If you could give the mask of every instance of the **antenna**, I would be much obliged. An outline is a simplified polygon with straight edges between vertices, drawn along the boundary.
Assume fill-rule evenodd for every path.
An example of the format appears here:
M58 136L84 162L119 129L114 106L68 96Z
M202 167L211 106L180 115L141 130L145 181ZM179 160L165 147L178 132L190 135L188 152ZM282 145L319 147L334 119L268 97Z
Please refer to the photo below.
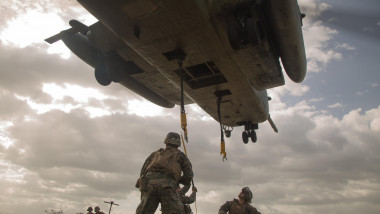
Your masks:
M111 210L113 205L120 206L112 201L109 202L105 201L103 202L106 203L110 204L109 214L110 214Z

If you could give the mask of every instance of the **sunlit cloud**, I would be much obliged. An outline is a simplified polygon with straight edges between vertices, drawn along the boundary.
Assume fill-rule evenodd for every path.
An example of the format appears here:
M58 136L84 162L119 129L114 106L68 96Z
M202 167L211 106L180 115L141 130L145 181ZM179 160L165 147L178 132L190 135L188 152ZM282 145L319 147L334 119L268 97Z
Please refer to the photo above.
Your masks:
M210 191L205 194L206 195L197 196L197 199L200 201L204 202L208 203L206 202L211 202L220 201L220 195L215 191Z
M66 97L71 97L76 101L82 103L87 103L89 100L91 98L99 100L110 99L116 99L116 98L109 96L106 95L100 92L99 90L91 88L86 88L76 85L68 84L64 84L64 87L58 85L54 83L44 83L42 88L43 92L48 94L55 100L63 100L65 96Z
M317 2L314 0L303 0L298 2L300 7L301 12L306 14L306 18L307 17L304 21L306 22L311 21L317 18L325 11L331 8L332 6L326 3L322 2Z
M62 41L58 41L53 44L49 45L49 47L47 49L47 53L50 54L57 54L62 57L60 58L68 59L72 54L72 53L66 46Z
M333 104L328 106L328 108L339 108L343 107L343 104L338 102L338 103Z
M43 83L42 91L52 97L52 101L49 103L38 103L34 101L29 97L27 97L16 95L17 99L25 101L31 109L35 110L37 114L43 114L50 111L55 110L60 110L66 113L68 113L77 108L82 108L89 113L89 117L92 118L106 116L111 115L112 113L107 106L97 107L91 106L88 101L91 99L102 101L106 99L117 99L114 97L108 96L100 92L99 90L91 88L87 88L76 85L66 84L63 86L58 85L54 83ZM66 97L72 98L77 104L63 102Z
M338 49L351 50L355 50L357 49L353 46L347 43L340 43L336 45L337 50Z
M2 121L4 122L0 122L0 145L4 146L5 149L9 148L9 146L13 144L13 140L8 137L8 135L7 128L8 128L14 125L12 122L6 122Z
M60 32L65 26L64 22L57 14L53 12L47 13L43 13L37 10L29 10L26 14L21 14L15 19L13 19L7 23L8 25L0 34L0 39L3 44L7 46L14 46L20 48L24 48L31 45L40 44L45 43L44 39L45 39ZM61 42L57 42L46 49L49 54L57 54L66 59L70 57L71 53L69 49Z
M329 45L338 34L338 31L329 27L325 26L323 22L319 20L320 16L326 11L332 9L331 5L311 0L298 1L302 12L306 13L306 17L303 21L303 30L304 40L306 48L306 53L308 64L307 68L308 72L319 72L324 70L323 68L330 62L333 60L338 60L342 59L342 54L338 51L347 50L355 50L355 47L346 43L338 44L333 48ZM328 20L331 22L332 20Z
M25 183L24 178L26 171L25 169L19 166L17 166L3 160L0 160L0 181L6 181L12 183ZM12 191L11 187L10 189L9 187L8 191Z
M31 9L24 13L20 13L18 17L9 21L6 28L0 32L0 39L3 44L7 46L12 46L20 48L24 48L28 46L39 44L45 44L44 38L45 39L58 33L63 30L69 28L67 24L69 20L64 20L59 16L57 11L51 9L49 13L44 12L41 8L37 7L36 9ZM68 59L71 55L71 51L65 46L63 42L59 41L55 43L50 45L49 45L47 49L47 53L52 54L58 54L63 58ZM79 17L80 20L84 20L85 23L93 23L97 21L93 16L88 13ZM78 13L83 10L78 8Z
M378 87L380 85L377 83L373 83L372 82L371 87Z
M0 37L2 42L6 45L11 45L23 48L29 45L37 43L42 43L44 39L60 31L64 25L63 20L57 15L53 12L49 13L42 13L36 10L30 10L26 13L21 15L15 19L8 22L8 27L0 33Z
M72 110L77 108L81 106L79 105L65 104L61 104L51 103L47 104L34 102L30 97L27 97L16 95L16 98L20 100L24 101L28 104L31 109L35 110L37 114L43 114L52 110L60 110L66 113L68 113Z
M210 121L215 120L201 108L197 105L195 104L191 104L193 105L189 105L185 107L188 108L190 107L191 110L195 112L197 116L199 116L201 120L205 121L212 120Z
M103 108L87 107L85 107L85 110L90 114L90 118L94 118L99 117L107 116L112 114L113 113Z
M156 105L150 102L145 100L141 100L133 99L134 100L129 100L127 106L128 111L127 109L128 114L134 114L143 117L151 117L158 116L163 114L163 108Z
M323 98L311 98L313 99L309 99L309 102L313 103L322 101L325 99Z
M296 97L300 97L306 94L310 89L310 87L304 84L295 83L291 80L289 78L287 75L284 75L285 80L286 84L284 86L273 88L268 90L268 96L269 96L274 99L281 99L279 98L285 95L290 95Z

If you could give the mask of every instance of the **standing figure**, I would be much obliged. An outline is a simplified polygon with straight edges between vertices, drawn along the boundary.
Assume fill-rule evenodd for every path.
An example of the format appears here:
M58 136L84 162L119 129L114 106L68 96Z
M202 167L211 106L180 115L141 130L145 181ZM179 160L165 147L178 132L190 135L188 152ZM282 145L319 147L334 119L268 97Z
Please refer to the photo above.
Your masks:
M93 211L92 213L93 209L92 207L88 207L87 212L87 214L93 214Z
M226 213L233 214L260 214L260 212L258 212L256 208L251 205L250 205L252 198L252 193L248 187L244 187L237 197L240 199L235 199L231 201L228 201L220 207L218 214L228 214Z
M95 214L104 214L104 212L100 210L99 206L96 206L95 209Z
M164 142L167 145L165 149L162 148L152 153L146 160L141 170L139 179L136 186L139 186L141 193L141 201L137 208L136 213L139 214L153 214L156 210L160 202L161 204L161 210L163 214L184 214L184 208L182 203L176 190L179 183L186 185L189 185L193 177L192 165L186 155L177 148L181 146L180 135L177 133L169 132Z

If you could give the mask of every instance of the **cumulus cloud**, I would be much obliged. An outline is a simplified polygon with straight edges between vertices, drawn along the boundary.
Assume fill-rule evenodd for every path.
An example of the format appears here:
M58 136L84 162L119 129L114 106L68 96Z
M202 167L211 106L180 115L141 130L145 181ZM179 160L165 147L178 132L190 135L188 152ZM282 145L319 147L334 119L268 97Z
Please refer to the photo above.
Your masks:
M343 104L338 102L339 103L332 104L327 107L329 108L339 108L343 107Z
M342 56L341 50L352 50L356 49L352 45L345 43L335 45L335 48L332 48L331 43L333 38L338 35L338 31L326 26L320 19L320 16L326 11L330 10L332 7L328 4L319 2L312 0L302 0L304 1L299 1L301 12L306 14L306 18L304 18L303 31L304 39L306 50L306 54L308 61L308 72L318 72L323 71L325 66L330 62L334 60L340 60Z
M338 49L349 50L355 50L357 49L353 46L349 44L345 43L340 43L336 45L337 50Z
M367 91L369 90L363 90L365 91L360 91L356 92L356 95L361 96L369 92Z
M268 124L262 124L258 131L259 143L246 145L241 142L241 128L235 129L231 138L226 139L226 145L228 161L222 162L219 153L218 122L211 120L205 121L198 117L197 112L189 108L189 125L190 143L186 146L196 175L195 181L199 191L198 211L204 213L214 212L223 203L237 196L242 186L249 186L253 189L255 206L262 212L271 213L276 211L302 213L335 210L339 213L345 213L347 205L354 209L364 209L366 213L376 213L376 207L368 205L380 198L378 191L379 171L377 156L380 149L377 143L380 139L380 107L363 113L360 109L352 111L341 119L319 112L307 102L302 102L294 106L289 106L279 103L277 109L271 113L279 129L279 134L275 134ZM157 116L145 118L125 113L114 114L91 119L84 109L73 110L69 114L58 110L53 110L40 114L30 109L28 114L29 120L20 120L13 126L7 128L7 136L15 141L8 149L2 148L1 155L3 161L0 168L8 177L2 177L3 202L1 205L15 213L23 211L21 203L15 209L5 202L5 198L26 198L29 205L37 214L42 207L62 207L67 212L78 212L87 206L101 203L106 199L125 202L114 213L132 213L138 202L138 193L133 187L144 159L153 151L163 146L162 141L167 131L180 129L177 116ZM129 206L128 211L122 206ZM358 204L352 205L353 200ZM178 108L171 111L177 112Z
M309 100L309 102L314 103L315 102L319 102L324 100L324 98L313 98Z
M84 212L87 207L99 205L106 211L105 201L113 200L121 205L111 211L116 214L132 214L139 202L139 192L134 185L145 158L155 150L163 146L163 139L168 131L180 131L179 108L169 109L158 108L153 111L142 98L117 84L102 88L95 81L92 69L74 56L65 59L46 53L47 45L35 44L21 49L2 44L0 48L1 77L0 82L0 190L0 206L5 214L28 213L42 213L49 208L63 209L66 214ZM328 213L332 211L339 213L355 212L378 213L380 196L379 186L380 172L378 155L380 151L380 106L366 111L358 108L339 118L318 110L313 104L322 99L309 99L289 106L280 98L285 94L300 96L310 90L307 85L293 84L287 79L287 86L274 89L268 92L271 97L271 115L279 130L277 135L267 122L260 124L257 143L243 144L241 139L242 127L234 128L231 138L225 138L228 161L222 162L220 154L220 125L196 105L186 106L188 117L189 142L186 146L195 174L194 182L199 190L197 208L199 213L214 213L226 201L236 197L243 186L250 186L254 195L253 204L263 213ZM339 59L339 54L324 45L335 34L333 30L324 28L321 22L314 22L313 26L305 30L308 42L309 63L324 64L333 59ZM29 7L45 10L44 6L33 6L29 4L59 4L63 8L71 7L72 2L62 1L50 3L44 1L24 2L12 1L12 17L16 18L15 12L25 4ZM317 17L329 6L311 1L301 1L316 8L307 14L310 18ZM72 17L70 13L79 13L74 9L62 13L63 20L68 20ZM321 34L321 39L312 39L312 32ZM92 112L100 109L107 111L94 116ZM334 108L343 104L337 103Z

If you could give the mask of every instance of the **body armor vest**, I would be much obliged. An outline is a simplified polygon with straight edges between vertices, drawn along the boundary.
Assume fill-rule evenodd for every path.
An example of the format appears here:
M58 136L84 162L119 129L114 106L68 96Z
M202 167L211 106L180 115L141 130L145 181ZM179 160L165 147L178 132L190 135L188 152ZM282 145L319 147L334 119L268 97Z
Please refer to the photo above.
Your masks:
M235 201L234 202L231 206L229 213L230 214L246 214L247 212L247 205L249 204L240 204L239 202Z
M181 167L179 163L178 156L179 150L174 148L167 148L165 149L161 149L157 151L155 153L152 161L147 168L148 173L149 172L156 172L165 173L173 176L177 183L178 182L181 176Z

